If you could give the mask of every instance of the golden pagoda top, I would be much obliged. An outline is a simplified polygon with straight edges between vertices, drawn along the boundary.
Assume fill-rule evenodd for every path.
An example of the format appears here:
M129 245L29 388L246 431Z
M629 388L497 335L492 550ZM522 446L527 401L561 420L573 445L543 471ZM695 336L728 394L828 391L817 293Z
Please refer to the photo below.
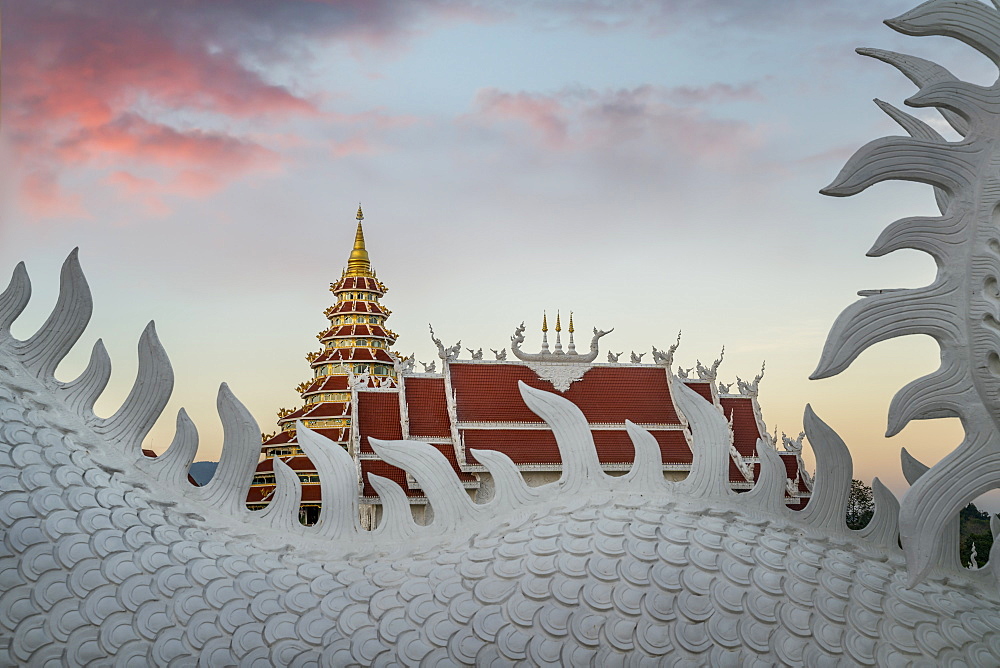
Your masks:
M347 264L346 276L373 276L368 254L365 245L364 233L362 223L364 217L360 203L355 217L358 221L354 245Z

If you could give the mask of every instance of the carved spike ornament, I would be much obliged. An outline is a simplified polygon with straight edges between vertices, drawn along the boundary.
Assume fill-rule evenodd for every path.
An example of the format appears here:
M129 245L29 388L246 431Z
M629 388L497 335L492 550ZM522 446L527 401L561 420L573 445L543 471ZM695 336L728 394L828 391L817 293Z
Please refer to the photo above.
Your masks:
M1000 254L1000 235L995 212L1000 202L1000 149L1000 84L984 87L960 81L938 65L906 55L866 49L859 52L891 64L920 87L906 102L909 106L938 108L962 139L949 143L921 121L897 109L880 104L911 136L876 139L859 150L823 194L848 197L887 179L916 181L934 186L941 216L904 218L888 226L868 253L877 257L905 247L929 253L938 265L934 282L915 289L876 291L847 308L833 325L814 378L827 377L841 372L867 347L890 338L911 334L928 334L940 345L941 366L934 373L916 380L900 390L890 405L888 435L898 433L910 420L959 416L967 434L961 444L915 483L901 502L900 526L912 584L928 574L947 529L958 511L981 494L1000 485ZM890 27L910 36L942 35L958 39L1000 65L1000 12L975 0L933 0L887 22Z
M13 338L9 328L30 299L30 282L21 264L0 299L0 662L4 665L633 665L997 665L1000 661L1000 600L995 563L973 571L957 564L957 545L947 544L959 506L999 480L1000 340L994 329L1000 249L992 218L1000 190L993 155L1000 91L964 85L922 61L894 54L867 52L898 67L922 87L913 103L939 105L964 139L953 144L930 138L900 112L892 112L917 137L876 141L861 151L827 193L847 195L885 178L913 178L939 187L940 219L911 219L890 227L873 252L913 246L934 254L940 275L929 288L877 295L851 308L835 324L817 376L836 374L873 342L906 333L931 333L942 345L942 370L901 391L890 424L921 417L961 415L969 436L957 451L929 470L904 453L904 471L913 486L900 507L886 487L875 483L876 516L864 531L849 530L843 517L852 471L850 452L834 431L807 408L804 422L818 465L813 497L803 512L784 508L785 470L770 442L759 441L760 470L753 490L736 495L727 483L732 431L722 412L674 378L674 400L688 427L694 459L689 478L672 484L661 476L660 450L652 434L628 422L636 463L625 477L602 473L587 421L577 407L558 395L520 386L523 401L553 429L564 466L559 480L529 488L507 455L493 451L471 452L494 478L496 495L486 504L473 504L440 451L423 442L372 442L379 455L420 482L435 512L431 525L414 524L403 489L391 479L371 477L384 506L384 519L373 532L358 524L356 468L345 451L299 424L300 443L320 472L323 509L316 526L297 523L301 483L278 461L270 506L251 512L242 504L259 449L259 426L224 385L218 395L226 437L221 463L209 486L190 486L185 472L197 449L197 431L182 410L171 449L154 460L143 455L140 443L170 396L173 372L151 326L140 339L138 381L120 410L103 420L91 410L109 378L110 361L99 343L80 379L63 384L52 373L81 335L90 315L90 293L74 252L64 265L60 299L46 324L25 342ZM1000 53L1000 14L972 0L927 3L889 24L909 34L943 34L963 40L997 60ZM452 352L439 345L445 364Z

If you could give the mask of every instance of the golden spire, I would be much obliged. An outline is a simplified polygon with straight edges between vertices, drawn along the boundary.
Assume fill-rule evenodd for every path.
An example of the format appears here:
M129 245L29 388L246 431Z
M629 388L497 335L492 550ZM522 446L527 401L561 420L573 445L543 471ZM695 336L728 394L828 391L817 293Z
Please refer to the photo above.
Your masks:
M359 204L356 219L358 221L354 245L347 264L346 276L370 276L372 275L369 257L366 249L362 221L364 217L360 203Z
M543 310L543 317L542 332L544 333L548 331L547 320L547 316L545 312Z
M573 313L571 310L570 315L568 332L572 334L574 331L573 317Z
M559 311L557 309L557 319L555 329L556 332L561 332L561 328L560 315Z

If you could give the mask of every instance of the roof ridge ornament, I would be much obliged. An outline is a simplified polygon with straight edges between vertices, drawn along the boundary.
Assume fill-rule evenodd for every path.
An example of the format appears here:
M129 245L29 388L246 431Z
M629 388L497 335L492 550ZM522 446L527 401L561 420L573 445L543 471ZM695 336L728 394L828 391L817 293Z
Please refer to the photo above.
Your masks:
M740 390L743 395L755 397L758 395L759 385L760 382L764 376L766 361L762 363L760 372L751 383L743 380L737 375L737 384Z
M440 340L435 335L432 325L429 324L430 335L438 350L439 358L445 361L453 361L457 359L461 351L461 340L449 348L445 348Z
M716 381L718 369L724 358L725 347L723 346L718 359L709 367L704 366L697 358L696 361L696 372L700 380Z
M653 363L664 366L669 369L673 363L674 355L680 344L682 331L679 329L676 342L665 351L660 351L654 345L652 348ZM617 362L617 357L613 360Z
M545 335L547 328L543 329L543 341L542 350L536 354L527 353L521 350L521 345L524 341L525 324L523 321L511 337L511 350L518 359L527 362L587 363L591 363L597 358L599 350L598 341L604 336L614 331L615 329L604 331L594 328L589 352L585 354L568 354L557 348L557 352L549 352ZM546 319L543 315L543 324Z

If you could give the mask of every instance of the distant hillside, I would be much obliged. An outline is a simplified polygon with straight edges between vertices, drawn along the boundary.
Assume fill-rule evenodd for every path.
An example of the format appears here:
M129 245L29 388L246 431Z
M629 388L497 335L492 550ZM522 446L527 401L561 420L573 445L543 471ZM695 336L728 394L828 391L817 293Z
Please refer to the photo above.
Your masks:
M203 486L209 482L213 476L219 462L209 461L194 462L190 467L189 473L192 478L196 481L199 486Z

